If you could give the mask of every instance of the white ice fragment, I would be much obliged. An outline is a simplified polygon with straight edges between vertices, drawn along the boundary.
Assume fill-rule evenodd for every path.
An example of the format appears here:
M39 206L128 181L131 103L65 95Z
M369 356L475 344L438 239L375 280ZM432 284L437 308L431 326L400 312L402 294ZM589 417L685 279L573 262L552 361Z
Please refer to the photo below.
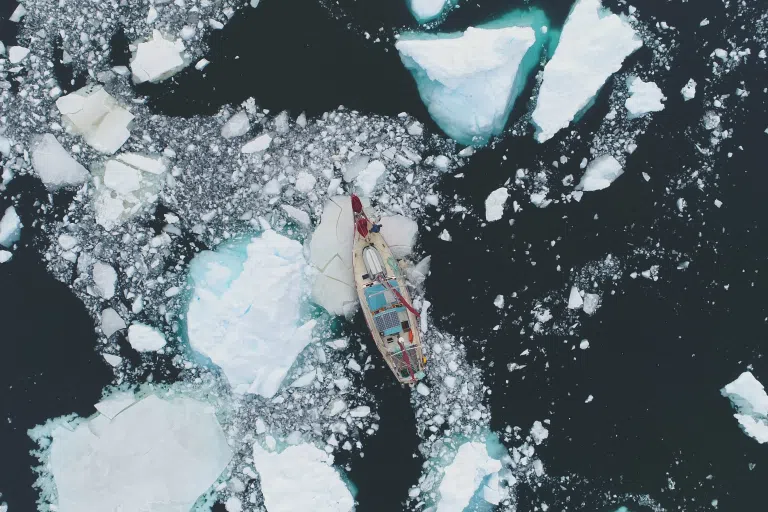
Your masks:
M11 252L4 250L0 250L0 264L5 263L11 260L13 256Z
M202 71L210 62L208 59L202 58L195 65L195 69L199 71Z
M5 211L3 215L0 219L0 246L7 248L11 248L12 245L20 239L22 224L20 219L14 207L10 206Z
M370 196L378 184L380 179L384 176L387 170L384 164L379 160L374 160L367 165L358 175L355 179L355 184L363 196Z
M305 387L309 385L316 379L317 375L317 370L311 370L301 376L290 384L290 387L297 388Z
M499 220L502 218L506 202L509 196L508 188L502 187L491 192L485 201L486 220L490 222Z
M409 9L417 21L422 24L434 19L442 13L445 7L449 4L450 0L408 0Z
M122 362L122 357L116 355L110 354L106 354L106 352L103 356L106 362L112 366L115 367L119 366Z
M52 134L47 133L33 140L31 151L32 165L35 172L40 178L43 183L49 190L53 191L63 187L74 186L84 183L90 176L87 170L66 151Z
M588 340L585 339L580 342L579 347L581 350L585 350L589 348L590 345Z
M118 331L126 328L126 323L115 310L111 308L107 308L102 311L101 318L101 328L104 335L108 338Z
M587 315L593 315L599 306L600 296L597 294L591 294L587 293L584 297L583 310Z
M225 504L225 508L226 512L242 512L243 508L242 501L235 496L231 496L226 500Z
M269 134L265 133L253 139L240 148L242 153L247 154L264 151L270 147L272 141L272 137Z
M403 63L413 74L421 97L431 116L450 137L465 145L484 145L492 136L502 134L515 101L525 84L529 73L537 62L536 54L525 60L536 40L535 33L531 27L470 27L462 33L436 34L404 34L395 45Z
M503 309L505 303L503 295L499 294L495 298L493 302L494 306L500 309Z
M594 398L593 395L590 394L585 401L585 403L589 403L593 401Z
M117 274L114 268L110 265L100 261L94 263L92 270L92 273L95 289L99 296L107 300L111 299L114 295L117 282Z
M443 478L438 489L439 497L437 504L436 512L462 512L469 504L472 497L487 476L497 473L502 467L499 460L491 458L484 443L476 442L467 442L460 446L453 460L445 469Z
M439 234L438 238L444 241L449 242L453 239L447 229L443 229L441 233Z
M350 416L354 418L359 418L368 416L370 413L370 407L366 406L359 406L354 408L349 411Z
M250 130L250 124L247 113L244 111L239 111L227 120L221 129L221 136L226 139L237 137L244 135Z
M578 309L582 307L584 303L580 294L578 287L573 286L570 291L568 303L568 309Z
M609 77L620 69L625 58L643 45L642 41L630 24L621 17L606 11L599 0L577 0L566 21L553 57L545 66L542 82L535 109L531 117L532 122L539 129L536 138L540 143L550 139L560 130L568 126L578 115L589 107L593 99Z
M166 344L165 336L158 330L148 325L140 323L133 323L128 329L128 341L134 349L140 352L146 352L157 351L163 348Z
M549 434L548 430L546 429L540 421L536 420L533 425L530 431L531 436L535 444L539 445L548 438Z
M56 101L56 105L66 126L74 133L82 135L86 143L98 151L108 154L113 154L127 141L130 136L129 126L134 117L129 111L121 107L114 98L110 95L100 86L88 86L60 98Z
M303 278L306 268L301 244L268 229L258 237L250 239L224 251L203 251L190 262L190 277L193 283L192 297L186 315L188 338L192 348L205 355L222 369L234 391L238 393L254 393L270 399L276 394L295 359L311 340L315 319L300 324L300 307L304 293ZM239 257L232 256L233 250L245 256L244 261Z
M27 14L27 11L23 4L19 4L9 17L9 21L16 23L20 22L23 17Z
M407 132L412 136L421 136L423 133L423 128L422 124L417 121L412 122L407 128Z
M413 220L401 215L395 215L393 216L384 216L380 218L379 223L381 227L380 233L391 250L394 258L401 259L411 254L418 232L418 224Z
M721 389L721 394L729 399L737 412L734 416L738 421L743 431L761 444L768 442L768 397L763 386L751 372L745 371L738 378Z
M282 204L281 207L291 218L300 224L305 227L309 227L311 223L310 215L304 211L287 204Z
M139 84L147 81L159 82L173 75L186 65L182 56L185 50L184 44L181 39L171 40L165 38L159 30L153 30L151 39L137 44L130 65L134 84Z
M307 194L313 190L316 184L317 180L313 175L305 171L300 171L296 177L295 187L297 191L303 194Z
M443 155L437 155L433 161L433 165L437 168L443 171L450 169L450 160L447 156Z
M29 48L18 46L11 46L8 50L8 58L11 64L17 64L23 61L27 57L30 52Z
M575 189L585 191L594 191L604 189L611 185L613 181L623 174L623 169L620 163L611 155L601 155L590 162L581 180Z
M120 412L112 420L100 415L79 424L72 430L60 426L52 432L49 465L56 486L58 501L55 508L60 512L101 512L107 510L143 511L156 510L177 511L190 510L196 501L216 480L230 461L232 453L211 406L189 398L160 399L155 395L150 395Z
M148 11L147 15L145 20L146 24L151 24L156 20L158 16L158 12L157 11L153 5L150 5Z
M419 382L416 387L416 391L421 395L423 396L427 396L430 394L430 390L428 386L426 386L423 382Z
M260 477L265 508L270 512L292 512L301 511L324 512L348 512L354 509L354 499L338 472L332 465L332 458L322 450L310 444L303 444L289 446L279 453L269 452L254 443L253 452L253 464Z
M688 101L694 98L696 94L696 90L697 84L692 77L681 90L681 94L684 100L684 101Z
M666 99L661 90L654 82L645 82L638 77L634 76L628 80L629 96L625 102L625 106L629 113L629 118L639 117L647 113L660 111L664 109L663 103Z

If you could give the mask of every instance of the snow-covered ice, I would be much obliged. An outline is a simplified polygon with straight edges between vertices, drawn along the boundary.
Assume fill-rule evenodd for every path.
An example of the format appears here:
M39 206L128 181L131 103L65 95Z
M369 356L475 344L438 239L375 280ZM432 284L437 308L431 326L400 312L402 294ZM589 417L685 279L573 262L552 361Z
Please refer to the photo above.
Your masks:
M73 133L82 135L86 143L98 151L108 154L114 154L130 137L129 127L134 117L129 111L121 107L114 98L110 95L100 86L87 86L57 100L56 105L62 116L64 123Z
M436 512L462 512L469 504L471 499L486 477L498 472L502 467L501 462L491 457L484 443L476 442L467 442L460 446L453 460L445 469L443 478L438 488L439 497Z
M268 512L290 512L301 511L324 512L347 512L354 509L354 498L338 472L332 465L332 457L322 450L310 444L301 444L287 447L280 453L266 451L256 443L253 448L253 464L260 477L265 507Z
M31 156L33 169L47 188L53 191L63 187L82 185L90 176L87 170L64 149L54 135L46 133L36 139L33 143L31 150Z
M515 26L486 28L470 27L462 33L434 34L407 33L402 35L396 45L403 63L411 72L416 82L420 95L432 118L452 138L464 145L484 145L492 136L502 134L515 101L525 85L529 74L538 61L540 45L536 45L536 34L533 28Z
M509 196L508 188L502 187L495 190L489 194L485 201L485 214L486 220L490 222L499 220L502 218L506 202Z
M625 102L625 106L629 113L630 118L642 116L647 113L660 111L664 109L664 104L662 103L666 98L656 83L652 82L645 82L638 77L634 76L628 79L628 86L629 96Z
M737 412L734 416L738 421L744 432L761 444L768 442L768 396L762 384L749 370L741 374L737 379L727 385L721 390L721 394L729 399Z
M106 510L147 511L151 510L188 511L204 492L216 481L231 459L232 453L211 406L189 398L180 397L165 399L151 394L132 405L127 403L132 399L124 395L119 396L120 403L101 402L99 408L107 411L78 422L56 421L32 430L31 435L44 447L51 438L45 469L50 471L55 485L55 495L46 497L53 502L59 512L101 512Z
M695 80L691 78L681 90L681 94L684 100L684 101L688 101L694 98L696 94L696 90L697 84Z
M135 323L129 326L127 338L132 348L140 352L153 352L162 349L166 344L165 336L158 330L148 325L140 323Z
M625 58L643 45L642 40L626 20L617 15L606 12L599 0L579 0L573 7L562 30L559 43L553 57L545 66L542 83L531 119L537 129L536 140L544 142L566 127L580 114L590 107L592 101L608 78L620 69Z
M257 237L209 251L200 252L190 263L190 279L194 289L186 312L187 334L191 346L222 369L234 391L240 393L254 393L269 398L275 395L296 358L311 341L315 320L301 321L302 296L306 293L305 280L306 264L301 244L271 230L267 230Z
M10 206L5 211L0 219L0 246L10 248L14 243L20 239L22 224L20 219L14 207Z
M612 155L601 155L590 162L586 169L585 173L576 188L577 190L586 191L595 191L604 189L608 187L620 176L624 173L622 166Z
M183 56L185 49L184 44L181 39L171 40L164 37L160 31L154 29L151 39L136 44L136 48L130 63L133 81L137 84L148 81L159 82L173 75L186 65Z

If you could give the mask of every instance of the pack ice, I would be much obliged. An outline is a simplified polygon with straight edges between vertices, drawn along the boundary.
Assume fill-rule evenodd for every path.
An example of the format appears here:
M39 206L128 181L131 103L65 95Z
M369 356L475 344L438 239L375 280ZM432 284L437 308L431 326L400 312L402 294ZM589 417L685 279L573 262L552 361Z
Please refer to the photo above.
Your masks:
M260 476L265 508L270 512L290 512L301 511L324 512L347 512L354 509L354 499L340 475L332 465L333 457L311 444L302 444L287 447L281 452L267 452L256 443L253 448L253 463Z
M730 399L732 406L738 411L734 416L745 433L756 440L761 444L768 442L768 397L762 384L754 376L750 371L742 373L735 381L728 384L721 390L721 394Z
M312 235L309 246L310 254L310 262L316 271L312 286L312 300L332 314L349 316L353 315L359 305L352 270L353 218L350 196L335 196L326 201L320 223ZM379 222L382 227L380 233L390 247L395 258L403 258L411 253L418 229L414 221L401 215L382 216ZM366 198L361 198L367 210L370 205Z
M130 136L129 126L134 117L129 111L121 107L114 98L110 95L100 86L87 86L57 100L56 105L62 116L62 120L67 128L74 133L82 135L86 143L98 151L108 154L114 154L127 140Z
M599 0L578 0L572 9L564 25L558 45L552 58L545 66L542 83L531 120L537 129L536 140L544 142L566 127L579 115L588 109L600 89L609 77L620 69L625 58L642 46L643 42L626 20L605 10Z
M307 264L304 258L301 243L267 229L260 236L221 247L214 251L202 251L190 262L190 277L192 292L186 315L187 338L192 347L222 369L234 391L238 393L254 393L269 398L275 395L294 361L311 340L316 320L301 321L300 310L305 289L304 283Z
M58 512L149 511L188 512L199 497L214 483L230 461L232 453L211 406L187 397L160 398L152 393L136 403L131 394L122 393L95 406L99 412L90 418L79 422L55 421L52 431L48 426L34 428L29 434L44 445L44 436L50 436L49 458L44 468L50 471L55 487Z
M536 34L532 27L513 26L486 28L481 26L469 28L462 33L447 33L441 34L405 33L396 44L402 62L414 77L421 97L431 116L444 132L458 142L467 145L485 145L492 136L502 133L515 101L523 88L530 72L538 61L540 45L536 45Z

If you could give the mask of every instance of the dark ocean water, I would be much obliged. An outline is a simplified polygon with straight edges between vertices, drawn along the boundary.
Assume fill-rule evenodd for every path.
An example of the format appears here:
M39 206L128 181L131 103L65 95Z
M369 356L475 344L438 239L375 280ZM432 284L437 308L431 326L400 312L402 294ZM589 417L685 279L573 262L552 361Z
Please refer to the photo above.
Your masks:
M668 510L708 510L714 498L720 511L765 510L762 485L768 480L768 449L741 432L720 389L752 364L756 375L768 375L768 363L764 358L768 301L766 245L768 210L764 152L768 111L762 89L768 82L764 67L743 66L725 80L720 89L731 92L743 81L750 92L736 116L733 158L717 157L717 192L699 196L692 187L672 196L666 189L699 165L689 131L703 116L702 94L684 103L677 92L692 77L701 85L711 76L709 55L735 28L726 23L721 1L697 0L695 10L685 3L637 0L640 11L679 28L679 55L670 71L659 72L655 80L668 96L665 111L656 114L621 176L608 190L586 194L580 203L533 208L521 192L512 190L512 198L527 206L511 226L504 221L482 227L477 217L449 218L440 225L451 231L452 243L437 240L437 231L420 230L421 247L434 262L426 290L439 328L464 337L472 361L485 368L494 430L517 425L527 430L534 420L551 419L550 438L538 451L552 480L538 488L519 487L520 512L527 512L542 500L557 510L602 511L624 504L634 511L643 509L622 495L647 494ZM369 113L392 115L406 111L437 131L391 44L367 42L358 32L389 34L393 28L416 27L403 1L339 0L337 20L315 0L264 0L258 9L246 9L210 37L210 64L203 75L193 69L178 74L171 83L137 88L160 113L183 116L215 113L220 106L254 97L263 108L316 115L342 104ZM35 248L35 201L46 196L33 179L16 178L0 199L0 212L16 196L25 226L21 248L0 271L0 490L14 512L33 510L35 497L26 429L61 414L90 415L112 373L93 349L96 340L90 316L65 286L48 276ZM361 511L398 511L421 470L409 393L395 385L380 366L366 375L364 384L377 396L381 430L364 445L365 457L348 459ZM609 253L630 265L618 282L603 286L603 303L596 316L585 319L577 337L520 335L530 301L569 286L568 269L602 259ZM439 191L482 214L485 197L521 168L559 159L561 136L541 146L530 137L508 138L470 158L462 179L445 176ZM440 29L460 30L520 6L543 7L556 27L566 16L571 3L491 1L462 5ZM608 86L576 128L585 135L597 129L608 110ZM653 241L668 255L639 259L632 251ZM505 367L527 349L536 354L522 371L511 373ZM660 264L660 280L630 279L627 274ZM113 40L114 64L125 64L126 42L119 34ZM581 143L563 174L574 173L590 145ZM681 272L668 254L677 251L692 263ZM674 199L685 196L690 215L676 215ZM0 36L7 45L15 27L3 20ZM501 312L491 302L502 293L512 305ZM640 50L625 65L648 61L650 50ZM368 340L360 318L348 331ZM590 340L589 351L571 350L582 339ZM63 212L69 197L55 197ZM725 203L719 210L711 203L715 196ZM13 4L2 2L4 20ZM442 214L434 211L427 225ZM711 25L698 27L705 16Z

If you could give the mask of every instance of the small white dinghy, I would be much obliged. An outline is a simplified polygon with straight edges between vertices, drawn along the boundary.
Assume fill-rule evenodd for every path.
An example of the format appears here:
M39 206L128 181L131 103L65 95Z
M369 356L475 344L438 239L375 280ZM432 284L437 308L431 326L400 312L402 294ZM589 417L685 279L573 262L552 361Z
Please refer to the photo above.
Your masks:
M400 383L413 385L425 376L426 359L423 355L418 324L419 312L412 307L404 276L398 263L384 239L379 232L380 226L371 221L366 214L360 200L355 194L351 198L354 217L353 269L360 304L368 326L377 347L390 368Z

